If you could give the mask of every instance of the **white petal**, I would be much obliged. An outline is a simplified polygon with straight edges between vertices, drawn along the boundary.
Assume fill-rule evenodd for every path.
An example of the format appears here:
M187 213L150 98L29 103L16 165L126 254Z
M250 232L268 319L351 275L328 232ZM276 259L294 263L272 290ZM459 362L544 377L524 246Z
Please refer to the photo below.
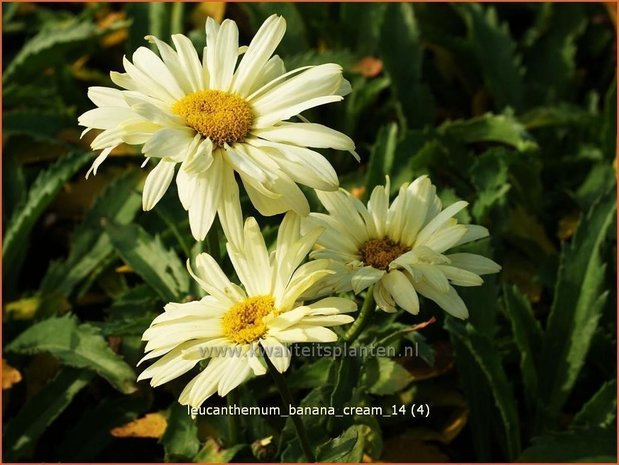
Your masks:
M419 293L438 304L443 310L457 318L464 319L468 318L468 311L465 304L452 286L449 287L449 291L446 293L439 292L434 288L422 280L422 281L415 283L416 288Z
M415 244L416 246L421 245L425 245L432 235L453 217L457 213L468 205L468 203L464 201L458 201L448 207L442 211L427 224L419 233L416 239Z
M376 269L370 266L366 266L356 271L353 276L351 282L352 288L354 293L358 294L368 287L375 283L379 280L385 275L385 271Z
M245 299L245 294L240 287L230 282L226 275L224 274L219 265L211 256L206 253L201 253L195 259L195 272L190 266L189 261L187 265L189 271L192 276L200 285L207 292L222 302L226 302L231 306Z
M144 186L142 198L143 210L148 211L154 207L166 192L173 178L175 169L176 162L162 159L151 171L147 177Z
M158 56L151 50L145 47L139 47L134 53L132 57L134 65L147 75L155 77L173 98L180 99L184 96L184 92L179 86L176 80L168 68Z
M221 182L223 163L220 157L215 157L211 166L208 170L194 177L193 197L189 209L189 218L192 234L196 240L204 240L213 222L219 207L219 202L221 195Z
M327 148L331 148L345 151L354 150L355 146L354 142L349 137L342 133L323 125L312 123L293 123L283 122L277 125L268 128L258 129L251 133L261 138L276 142L292 144L306 147Z
M333 191L337 189L339 185L339 181L335 170L325 157L318 153L309 149L302 147L257 139L250 139L245 142L258 148L254 149L259 151L263 157L273 159L281 169L295 181L312 188L324 191Z
M288 347L287 347L276 339L272 337L267 337L260 340L260 343L264 349L265 354L279 373L285 372L289 367L291 359L291 353Z
M450 260L451 265L468 271L478 275L485 275L499 272L501 270L501 266L487 258L476 254L468 253L457 253L445 256Z
M384 286L386 291L392 296L396 304L414 315L416 315L419 311L419 300L415 288L408 278L401 272L396 270L390 270L381 281Z
M88 89L88 98L99 107L124 107L128 108L128 106L121 91L119 89L104 87L94 86Z
M258 76L247 93L251 94L262 87L283 75L286 72L284 62L278 55L273 55L263 67Z
M204 89L204 86L202 70L202 65L195 49L190 39L182 34L175 34L171 36L176 49L181 66L185 71L187 77L194 92Z
M484 238L489 236L489 232L485 227L478 225L465 225L468 231L464 235L453 247L460 245L480 239Z
M438 267L441 271L454 285L463 286L478 286L483 284L483 279L476 274L453 266L444 265L440 265L436 267Z
M237 69L234 79L232 90L237 93L243 96L247 96L254 87L255 82L259 79L258 71L262 70L265 65L279 44L283 37L286 29L286 22L281 16L271 15L262 25L253 38Z
M219 89L224 91L228 91L230 87L238 54L238 29L235 22L230 20L225 20L219 27L215 36L210 35L207 47L207 55L208 59L207 64L210 78L209 87L212 89Z
M222 376L219 382L218 389L218 394L223 397L246 380L252 372L247 359L245 356L235 355L230 358L228 358L226 371Z
M92 128L101 129L112 129L118 126L122 122L129 119L136 119L136 114L131 109L124 107L103 107L90 110L81 115L78 119L79 125Z

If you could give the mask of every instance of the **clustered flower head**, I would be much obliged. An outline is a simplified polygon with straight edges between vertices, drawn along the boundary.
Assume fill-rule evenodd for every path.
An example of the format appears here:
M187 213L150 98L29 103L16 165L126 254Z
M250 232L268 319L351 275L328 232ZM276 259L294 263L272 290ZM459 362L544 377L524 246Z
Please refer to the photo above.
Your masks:
M227 241L227 255L241 284L232 283L213 256L202 252L187 269L207 295L198 301L168 304L142 336L146 343L144 361L157 359L139 376L157 386L178 378L201 362L205 367L187 384L178 401L196 408L216 392L222 397L250 377L264 375L270 365L281 374L291 365L290 344L338 341L338 333L330 328L353 323L356 301L333 294L372 289L368 294L382 310L395 313L397 306L415 315L420 311L419 293L457 318L468 318L468 310L453 286L479 286L483 275L501 270L491 259L468 253L447 253L452 248L489 235L483 226L459 224L454 216L468 204L459 201L444 209L431 182L425 175L402 187L390 205L390 183L374 188L367 206L340 187L337 175L330 163L312 148L331 148L350 152L358 159L352 139L323 125L308 122L300 113L317 106L340 101L351 89L338 64L307 66L286 72L283 61L274 53L285 32L285 19L274 14L265 21L247 47L239 47L237 25L229 19L219 24L209 18L206 23L206 44L200 56L186 35L172 35L174 48L154 36L146 36L160 54L142 46L124 63L125 73L110 73L117 88L91 87L88 95L97 107L78 118L85 131L100 130L91 147L101 151L89 172L95 172L115 147L124 144L140 145L145 158L157 162L147 176L143 191L143 208L150 211L164 195L175 176L181 205L188 211L191 231L196 240L204 240L217 214ZM270 253L254 217L243 222L237 177L257 211L266 216L284 213L274 249ZM329 214L310 213L309 204L298 183L314 189Z

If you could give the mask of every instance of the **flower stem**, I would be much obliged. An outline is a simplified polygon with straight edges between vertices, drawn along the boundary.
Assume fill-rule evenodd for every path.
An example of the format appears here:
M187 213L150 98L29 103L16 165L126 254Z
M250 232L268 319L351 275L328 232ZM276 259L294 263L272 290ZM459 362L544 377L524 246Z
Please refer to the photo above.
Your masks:
M284 376L276 370L266 354L264 358L266 362L268 369L272 376L283 401L288 406L295 405L295 403ZM306 458L307 462L315 462L316 460L308 439L302 420L298 415L290 415L290 418L294 424L299 442Z
M375 309L375 303L373 295L374 286L370 286L367 291L362 307L358 316L350 328L346 331L342 337L342 341L348 343L353 343L362 331L368 324Z
M173 2L172 6L170 26L170 33L174 34L183 33L183 20L184 6L182 2Z
M239 423L238 418L234 415L230 415L228 419L228 438L231 446L236 445L239 441ZM238 398L237 391L233 389L226 396L227 405L231 406L238 403Z

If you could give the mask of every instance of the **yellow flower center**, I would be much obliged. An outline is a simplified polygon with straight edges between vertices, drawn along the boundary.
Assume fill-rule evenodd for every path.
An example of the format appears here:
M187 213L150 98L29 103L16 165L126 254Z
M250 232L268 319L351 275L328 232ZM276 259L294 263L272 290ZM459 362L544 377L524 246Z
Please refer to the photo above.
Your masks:
M223 147L226 143L231 144L241 141L247 136L252 126L254 117L251 107L247 101L235 94L217 90L203 90L186 95L172 106L172 112L182 117L186 124L204 136L210 138L215 145Z
M387 237L380 239L371 239L367 241L360 247L359 252L363 263L371 266L377 269L383 270L387 270L391 262L398 257L409 251L411 248L404 245L393 241Z
M254 296L246 299L230 308L224 315L222 320L223 332L226 337L235 342L241 344L250 343L258 339L266 332L267 328L262 318L274 311L274 299L270 296Z

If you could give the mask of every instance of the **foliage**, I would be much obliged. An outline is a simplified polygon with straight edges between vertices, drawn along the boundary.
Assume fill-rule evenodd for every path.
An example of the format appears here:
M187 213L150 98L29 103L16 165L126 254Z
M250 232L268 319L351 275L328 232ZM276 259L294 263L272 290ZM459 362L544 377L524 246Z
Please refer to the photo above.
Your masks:
M419 175L430 174L445 205L464 199L471 205L457 219L487 226L491 237L460 249L490 256L504 268L498 276L485 277L484 286L460 290L472 317L465 323L447 317L430 300L422 300L420 315L376 313L359 344L418 349L419 357L297 358L285 376L296 400L303 406L381 406L387 414L393 406L430 405L430 418L413 420L404 415L302 416L319 461L615 461L616 447L616 105L615 16L603 4L291 3L136 3L47 4L3 3L4 72L3 77L3 360L16 376L4 392L4 457L10 461L289 461L305 460L291 419L264 416L228 418L213 416L192 418L176 399L191 374L156 389L136 380L143 351L142 334L167 301L194 300L202 295L189 278L184 263L198 252L215 250L231 273L222 239L195 244L173 188L151 212L142 212L140 196L146 172L135 147L118 146L95 177L83 178L94 155L88 146L93 134L79 135L76 116L93 107L86 97L88 86L110 86L109 70L121 70L123 54L130 56L148 34L186 33L201 51L206 16L236 19L244 44L268 15L279 12L287 19L287 33L278 51L289 69L300 65L340 62L354 91L340 104L307 112L307 118L347 133L357 144L361 164L345 153L324 150L345 187L364 200L389 175L393 192ZM159 439L114 437L109 431L152 412L166 418L166 429ZM239 405L281 405L272 381L264 375L238 388ZM279 218L258 218L268 240L274 239ZM242 193L244 212L255 213ZM216 395L206 405L221 405ZM314 211L319 204L308 191Z

